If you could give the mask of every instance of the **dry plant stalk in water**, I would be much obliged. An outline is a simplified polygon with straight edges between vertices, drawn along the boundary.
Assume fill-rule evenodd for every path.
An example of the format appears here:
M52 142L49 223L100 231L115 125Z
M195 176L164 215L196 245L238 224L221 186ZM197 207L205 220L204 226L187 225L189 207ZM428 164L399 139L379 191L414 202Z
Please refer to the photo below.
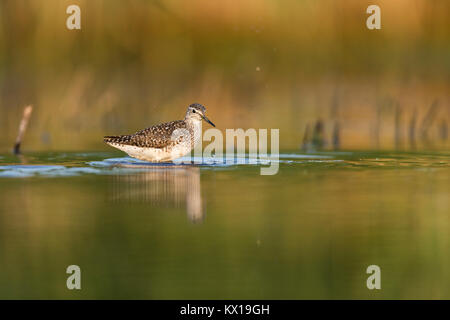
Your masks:
M16 139L16 140L13 151L15 155L21 154L20 153L20 149L22 140L24 135L27 128L28 122L32 112L33 106L31 105L27 105L29 106L26 106L23 112L23 115L20 123L18 135Z

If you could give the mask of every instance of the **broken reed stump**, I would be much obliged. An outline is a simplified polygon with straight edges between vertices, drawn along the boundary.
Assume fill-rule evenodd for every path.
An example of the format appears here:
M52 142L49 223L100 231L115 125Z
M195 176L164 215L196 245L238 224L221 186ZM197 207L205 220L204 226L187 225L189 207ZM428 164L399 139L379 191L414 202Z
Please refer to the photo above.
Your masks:
M432 124L437 112L438 102L437 100L433 102L425 116L422 122L421 130L421 134L422 140L428 141L428 132L431 125Z
M414 111L411 119L409 125L409 135L410 147L413 149L415 149L416 145L416 131L417 113L417 109L414 109Z
M335 121L335 122L332 135L332 142L333 148L334 150L338 150L340 147L340 143L341 139L340 138L340 125L338 121Z
M13 153L16 155L20 154L20 149L23 137L26 131L29 119L31 115L33 107L32 105L27 105L29 106L26 106L23 112L23 115L20 123L18 135L14 146Z

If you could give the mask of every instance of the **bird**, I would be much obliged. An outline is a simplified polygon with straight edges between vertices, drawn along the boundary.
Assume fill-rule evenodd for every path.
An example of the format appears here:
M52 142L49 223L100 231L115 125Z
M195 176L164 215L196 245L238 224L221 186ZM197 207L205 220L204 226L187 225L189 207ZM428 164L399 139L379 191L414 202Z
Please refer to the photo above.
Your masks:
M201 141L202 133L202 119L214 127L214 123L209 120L206 116L206 108L202 105L198 103L188 105L184 120L177 120L152 126L129 135L107 136L104 137L104 142L113 147L125 152L131 157L149 162L169 162L190 153L193 148Z

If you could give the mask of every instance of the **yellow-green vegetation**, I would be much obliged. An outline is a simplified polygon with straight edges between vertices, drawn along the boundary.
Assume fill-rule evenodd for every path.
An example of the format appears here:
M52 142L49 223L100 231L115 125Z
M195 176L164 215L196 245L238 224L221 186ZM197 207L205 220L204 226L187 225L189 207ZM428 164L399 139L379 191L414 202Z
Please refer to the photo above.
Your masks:
M376 1L382 12L382 30L368 30L365 24L367 6L374 1L348 0L343 1L327 0L270 0L230 1L184 0L154 1L134 0L125 2L117 0L76 1L81 7L81 30L67 30L66 25L66 8L75 1L7 0L0 3L0 121L1 134L0 147L3 151L12 147L24 105L31 104L35 106L23 147L29 150L105 149L101 137L106 134L129 133L158 122L180 118L188 104L197 101L207 106L211 119L217 119L218 128L281 128L280 147L293 149L301 146L307 125L312 128L318 119L323 122L324 137L330 141L335 124L339 122L340 148L441 148L448 145L450 49L450 2L444 1L416 0Z

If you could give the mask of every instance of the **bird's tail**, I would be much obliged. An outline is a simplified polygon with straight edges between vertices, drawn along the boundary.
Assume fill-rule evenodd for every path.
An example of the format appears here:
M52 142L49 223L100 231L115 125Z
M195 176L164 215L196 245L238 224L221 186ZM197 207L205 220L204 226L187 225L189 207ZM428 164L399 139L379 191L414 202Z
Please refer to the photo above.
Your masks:
M103 140L104 140L105 143L117 143L121 144L122 143L126 143L130 140L130 136L126 135L123 135L119 136L104 136Z

